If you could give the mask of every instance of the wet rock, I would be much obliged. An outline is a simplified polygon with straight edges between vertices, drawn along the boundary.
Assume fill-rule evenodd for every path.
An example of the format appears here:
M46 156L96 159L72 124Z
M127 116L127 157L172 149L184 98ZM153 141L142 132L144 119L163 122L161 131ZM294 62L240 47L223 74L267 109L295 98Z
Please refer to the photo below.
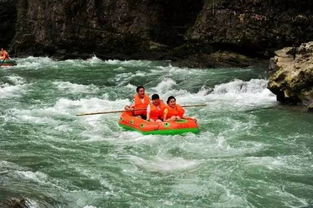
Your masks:
M253 59L241 54L236 53L227 51L218 51L207 54L205 53L199 54L190 55L183 59L179 60L174 63L174 65L181 66L185 66L193 68L199 68L220 67L247 67L256 64L257 59Z
M313 101L312 103L308 105L307 109L309 110L307 111L312 113L313 111Z
M268 87L273 93L277 95L277 100L282 103L289 104L302 104L307 106L312 110L313 92L313 42L302 43L299 47L287 47L280 50L276 51L276 56L270 60L269 73L269 80Z
M23 198L12 198L4 201L0 201L0 207L3 208L29 208L29 206L27 204L27 200Z

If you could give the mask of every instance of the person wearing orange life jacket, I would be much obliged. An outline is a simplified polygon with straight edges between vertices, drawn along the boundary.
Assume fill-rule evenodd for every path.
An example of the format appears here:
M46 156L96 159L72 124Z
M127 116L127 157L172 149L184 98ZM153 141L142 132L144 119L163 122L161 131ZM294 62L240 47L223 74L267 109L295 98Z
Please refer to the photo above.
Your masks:
M185 118L184 115L185 111L184 108L177 104L176 103L176 98L173 96L169 96L167 100L167 106L164 111L164 121L168 121L177 120Z
M129 106L125 106L125 110L128 111L132 111L134 116L139 116L144 119L146 119L146 112L147 107L150 103L150 99L148 94L145 94L145 90L143 86L139 86L136 88L136 92L137 92L134 96L133 102L134 103Z
M151 98L152 102L148 105L147 110L147 119L148 121L157 122L162 122L164 111L166 107L162 100L161 101L158 94L153 94Z
M6 60L10 59L10 58L7 51L2 48L1 47L0 54L0 60Z

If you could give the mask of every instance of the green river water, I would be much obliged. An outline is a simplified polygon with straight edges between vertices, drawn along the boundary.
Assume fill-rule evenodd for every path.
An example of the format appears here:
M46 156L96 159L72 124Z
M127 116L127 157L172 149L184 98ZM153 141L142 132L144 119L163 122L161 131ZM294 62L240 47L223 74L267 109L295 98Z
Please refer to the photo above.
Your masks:
M25 197L32 208L53 208L156 207L210 207L214 208L235 207L312 207L313 201L313 118L311 114L279 105L274 95L266 89L267 81L262 68L191 69L173 67L167 62L101 60L95 57L88 60L77 60L57 61L47 58L17 58L18 66L0 69L0 201L12 197ZM179 104L207 104L206 108L187 108L187 115L197 117L201 133L170 136L146 135L121 129L118 125L119 114L114 114L80 117L74 116L79 113L102 111L119 110L129 103L137 85L144 85L149 94L157 93L164 99L171 95L175 95Z

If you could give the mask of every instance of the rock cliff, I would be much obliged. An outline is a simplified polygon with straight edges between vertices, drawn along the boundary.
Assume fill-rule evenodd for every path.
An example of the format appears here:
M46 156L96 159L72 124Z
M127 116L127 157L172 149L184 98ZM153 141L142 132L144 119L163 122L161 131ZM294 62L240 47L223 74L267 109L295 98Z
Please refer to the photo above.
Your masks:
M313 104L313 42L302 43L299 47L287 47L280 50L276 51L276 56L270 60L270 73L268 87L273 93L277 95L277 100L283 103L292 104L303 104L307 106L312 110Z
M11 41L10 50L18 55L47 55L62 58L90 57L93 53L102 58L137 59L171 59L183 65L198 66L203 67L221 65L232 65L245 66L254 62L253 58L263 58L270 57L276 49L295 43L299 43L313 39L313 2L308 0L303 1L289 0L205 0L75 0L43 1L35 0L5 0L15 6L15 12L17 16L15 28L3 28L4 23L0 23L2 30L14 35ZM0 11L4 10L4 6L1 2ZM14 16L13 10L10 15Z
M0 2L0 35L0 47L7 48L15 34L15 25L17 17L16 2L17 4L16 0L3 0L1 1Z

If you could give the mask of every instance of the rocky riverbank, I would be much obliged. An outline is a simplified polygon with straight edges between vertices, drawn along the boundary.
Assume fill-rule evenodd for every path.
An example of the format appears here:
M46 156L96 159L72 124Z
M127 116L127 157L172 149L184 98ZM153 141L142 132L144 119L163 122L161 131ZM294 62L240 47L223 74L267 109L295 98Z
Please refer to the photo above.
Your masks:
M173 60L177 65L195 67L234 66L248 66L259 60L271 57L274 51L285 46L308 41L313 39L313 3L309 1L283 0L273 0L269 1L257 0L231 1L227 0L170 0L135 0L98 0L71 0L49 1L27 0L6 0L0 2L0 15L6 12L6 19L12 21L8 23L0 22L2 33L11 34L1 43L5 47L9 46L12 56L51 56L59 59L78 58L86 58L95 55L103 59L159 59ZM9 3L13 9L6 10Z
M313 42L302 43L299 47L287 47L280 50L276 51L276 56L270 60L269 74L270 72L268 87L273 93L277 95L277 100L282 103L289 104L301 104L307 106L309 111L313 111Z

